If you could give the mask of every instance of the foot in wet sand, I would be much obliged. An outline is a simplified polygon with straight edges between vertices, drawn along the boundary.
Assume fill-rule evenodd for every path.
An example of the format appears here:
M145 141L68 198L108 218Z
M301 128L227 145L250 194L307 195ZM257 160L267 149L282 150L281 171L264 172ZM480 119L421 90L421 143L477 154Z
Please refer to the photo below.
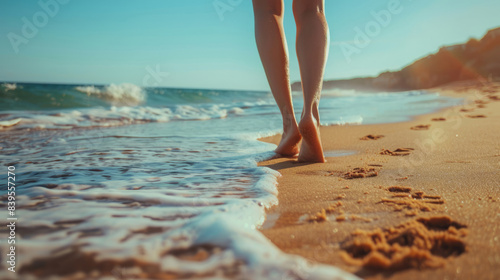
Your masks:
M286 130L283 134L280 142L278 146L275 151L279 155L287 157L291 157L296 156L299 152L299 145L300 141L302 138L296 125L295 126L295 127Z
M298 159L299 162L311 162L322 163L326 162L323 153L319 130L319 120L318 120L310 114L305 114L299 123L299 130L302 137L302 144L300 149L300 153Z

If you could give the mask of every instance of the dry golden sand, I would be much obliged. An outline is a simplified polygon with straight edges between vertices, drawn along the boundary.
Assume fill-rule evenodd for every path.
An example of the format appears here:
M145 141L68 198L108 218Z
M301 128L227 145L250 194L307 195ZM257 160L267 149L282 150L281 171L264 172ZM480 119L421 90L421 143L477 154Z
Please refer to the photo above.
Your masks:
M279 205L268 211L269 218L261 231L285 252L303 256L312 261L334 265L366 279L500 279L500 84L462 83L435 89L445 95L468 98L470 104L419 117L409 122L375 125L357 125L322 127L321 134L325 151L342 150L358 151L354 155L329 158L325 164L300 164L285 158L270 160L259 164L277 170L283 175L279 180ZM347 180L345 175L354 170L366 170L371 167L377 167L377 176L360 176ZM409 150L400 150L405 156L388 156L380 151L393 151L403 147ZM385 137L370 141L359 140L366 135L384 135ZM427 130L414 130L410 128L431 122ZM278 144L278 135L261 140ZM396 186L405 188L389 188Z

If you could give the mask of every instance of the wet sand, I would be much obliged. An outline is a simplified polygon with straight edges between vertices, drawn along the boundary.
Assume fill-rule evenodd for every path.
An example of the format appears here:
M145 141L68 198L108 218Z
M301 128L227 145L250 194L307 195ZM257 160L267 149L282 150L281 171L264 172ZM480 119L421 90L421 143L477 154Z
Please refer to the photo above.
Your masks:
M314 262L331 264L366 279L499 279L500 269L500 84L465 82L434 89L444 95L465 98L471 103L416 118L408 122L374 125L354 125L322 127L321 134L325 151L342 150L342 156L328 158L325 164L300 164L288 158L273 159L259 164L279 171L283 175L279 180L279 205L269 210L262 232L284 252L300 255ZM277 135L260 140L277 144L281 136ZM356 151L352 155L345 151Z

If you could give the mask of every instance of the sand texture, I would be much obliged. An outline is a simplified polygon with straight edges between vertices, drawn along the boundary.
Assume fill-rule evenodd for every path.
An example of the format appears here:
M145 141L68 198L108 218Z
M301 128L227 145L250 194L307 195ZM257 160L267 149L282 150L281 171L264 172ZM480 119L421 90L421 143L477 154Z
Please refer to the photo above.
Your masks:
M286 253L301 255L314 262L331 264L366 279L500 279L500 83L463 82L431 90L448 96L466 98L467 104L416 118L408 122L374 125L354 125L321 127L321 135L325 151L357 151L352 155L327 158L327 164L303 164L289 158L277 158L259 164L279 171L283 175L279 180L279 205L269 210L262 232ZM267 142L278 143L280 135L261 139Z

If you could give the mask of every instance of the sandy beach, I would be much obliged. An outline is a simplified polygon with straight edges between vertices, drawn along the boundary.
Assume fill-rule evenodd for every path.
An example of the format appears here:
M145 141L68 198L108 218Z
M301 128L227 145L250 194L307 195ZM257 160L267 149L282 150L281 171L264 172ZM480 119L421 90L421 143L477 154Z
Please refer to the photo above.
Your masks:
M113 0L100 2L45 0L0 2L1 29L0 62L0 160L3 170L0 204L4 222L0 230L0 280L108 280L112 279L327 280L391 279L400 280L500 280L500 25L498 19L500 0L415 1L379 0L366 1L284 0L150 1Z
M463 82L430 90L447 96L465 98L469 104L421 116L408 122L373 125L353 125L321 127L321 135L327 159L325 164L300 164L289 158L272 159L259 164L279 171L283 175L279 180L279 205L269 210L261 231L284 252L302 256L314 262L334 265L365 279L497 279L500 275L500 107L500 84ZM260 140L277 144L280 136L276 135Z

